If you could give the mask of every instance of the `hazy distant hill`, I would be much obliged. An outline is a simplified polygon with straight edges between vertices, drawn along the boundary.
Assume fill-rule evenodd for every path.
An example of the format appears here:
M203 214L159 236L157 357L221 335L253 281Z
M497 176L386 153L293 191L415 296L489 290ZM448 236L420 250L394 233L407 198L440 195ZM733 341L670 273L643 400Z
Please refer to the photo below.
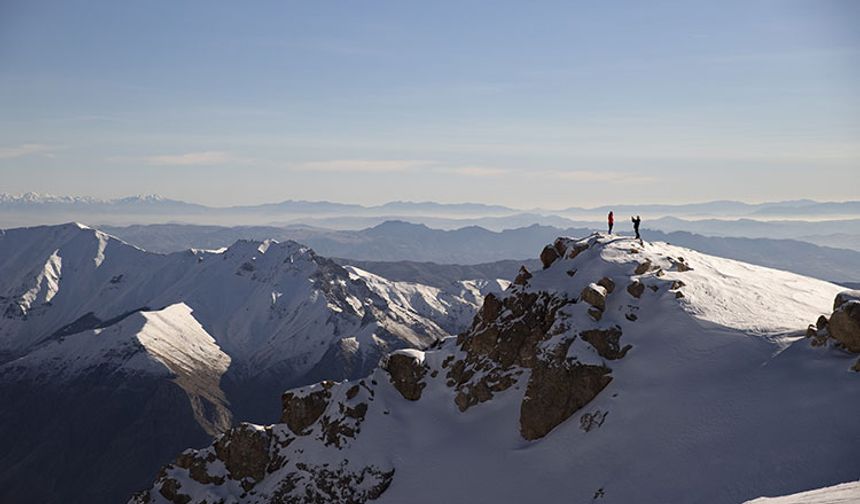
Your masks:
M107 232L148 250L165 252L194 248L220 248L240 239L258 239L295 240L307 244L324 255L359 261L405 261L471 265L507 260L521 260L532 255L531 251L559 235L584 236L595 230L588 228L560 228L536 225L497 232L474 226L453 230L440 230L400 221L390 221L374 227L356 231L330 230L307 227L286 228L268 227L233 227L174 225L115 227L101 227ZM819 246L800 241L751 238L709 237L686 232L670 232L644 230L647 239L665 241L709 253L833 281L860 281L860 252Z

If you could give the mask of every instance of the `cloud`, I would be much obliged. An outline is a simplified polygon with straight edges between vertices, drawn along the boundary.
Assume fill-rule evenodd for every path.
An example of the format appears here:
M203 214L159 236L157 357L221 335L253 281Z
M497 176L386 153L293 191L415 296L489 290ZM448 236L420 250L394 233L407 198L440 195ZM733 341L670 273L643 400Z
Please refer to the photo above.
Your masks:
M475 177L496 177L508 175L515 172L509 169L487 166L454 166L456 167L445 168L439 171L441 171L455 175Z
M423 168L427 168L434 164L432 161L420 160L371 160L354 159L350 160L339 160L317 161L294 164L290 167L296 171L323 172L350 173L397 173L414 172Z
M532 173L535 177L554 179L574 182L626 184L638 184L655 182L657 180L655 177L639 175L626 172L606 171L574 170L541 170Z
M136 161L155 166L197 166L246 163L249 159L236 156L228 152L222 151L201 151L178 154L158 155L148 156L133 158L126 157L120 158L112 158L113 161Z
M513 177L536 179L557 180L568 182L621 184L641 184L655 182L656 178L634 173L613 171L541 169L518 169L481 165L450 165L439 161L421 160L389 160L346 159L342 160L316 161L291 165L292 170L322 173L362 173L375 174L396 173L430 173L464 177L492 178Z
M52 151L56 149L56 147L43 144L28 143L12 147L0 147L0 159L10 159L39 154L50 157L53 156Z

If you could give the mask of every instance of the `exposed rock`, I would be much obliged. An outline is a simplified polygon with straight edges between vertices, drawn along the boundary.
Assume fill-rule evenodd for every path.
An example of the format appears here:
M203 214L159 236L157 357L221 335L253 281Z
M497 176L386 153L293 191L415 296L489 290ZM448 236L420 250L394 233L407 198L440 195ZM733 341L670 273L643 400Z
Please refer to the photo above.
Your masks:
M612 293L615 288L615 284L613 280L608 277L603 277L596 283L605 288L608 293Z
M186 504L191 501L191 496L180 493L181 484L177 481L171 478L167 478L162 483L159 492L162 496L170 502L176 504Z
M572 277L576 274L577 270L576 268L571 268L565 273L569 276Z
M651 269L652 265L651 261L646 260L645 262L641 263L635 268L634 273L637 275L641 275L647 272Z
M635 280L627 286L627 292L632 296L636 298L640 298L644 291L645 286L641 281Z
M597 350L598 354L605 359L612 360L623 358L633 345L626 345L622 348L620 345L620 338L622 335L621 327L614 326L608 329L593 329L582 331L579 336Z
M580 428L586 432L590 432L592 429L601 427L605 421L608 411L602 411L598 409L593 412L584 413L580 419Z
M517 275L513 282L516 285L523 285L523 286L527 284L528 280L532 278L532 275L524 265L521 266Z
M849 301L860 301L860 290L846 290L837 294L834 300L833 311L837 310L841 305Z
M830 317L828 327L828 331L831 337L843 345L849 352L860 353L860 301L856 300L850 300L840 304Z
M548 268L560 257L558 252L556 248L551 245L547 245L543 250L540 255L540 259L542 263L544 270Z
M612 380L609 369L602 366L582 365L565 363L561 364L541 363L532 369L525 396L521 405L520 420L520 432L527 441L541 438L594 398Z
M690 271L694 268L692 268L685 263L681 262L677 262L679 263L676 263L676 268L678 272L685 272Z
M427 385L422 381L427 369L419 360L413 356L403 353L395 353L388 356L385 366L386 371L388 371L392 385L398 390L405 399L412 401L420 399L422 389Z
M587 311L588 315L592 317L595 321L599 321L602 319L603 311L597 308L592 306L593 307L589 307Z
M447 384L457 390L455 402L461 411L492 398L494 394L506 390L515 384L518 376L538 362L540 350L539 344L552 336L553 332L566 330L564 324L556 325L556 316L558 309L574 302L544 293L521 292L504 298L503 316L493 319L477 316L471 330L458 336L457 343L466 354L465 358L454 361L447 375Z
M299 395L293 392L288 392L282 395L282 411L281 422L287 424L291 431L298 435L302 435L306 434L305 430L318 420L327 407L330 396L330 389L334 383L328 381L321 382L321 389L305 395Z
M565 239L561 238L558 238L554 241L553 246L556 250L560 258L564 256L567 250L567 244Z
M287 475L274 494L270 502L272 504L302 504L329 503L360 504L379 498L391 484L395 470L384 471L372 465L356 470L350 468L347 460L343 460L339 465L326 464L318 465L296 463L297 470Z
M214 442L215 454L224 464L230 474L231 478L237 480L251 479L255 482L262 480L266 473L266 469L270 461L271 430L244 423L226 432Z
M567 256L570 260L576 257L581 253L589 248L589 244L586 242L579 242L574 244Z
M602 311L605 310L605 306L607 293L607 289L604 287L595 283L591 283L583 289L580 295L581 299L596 308Z

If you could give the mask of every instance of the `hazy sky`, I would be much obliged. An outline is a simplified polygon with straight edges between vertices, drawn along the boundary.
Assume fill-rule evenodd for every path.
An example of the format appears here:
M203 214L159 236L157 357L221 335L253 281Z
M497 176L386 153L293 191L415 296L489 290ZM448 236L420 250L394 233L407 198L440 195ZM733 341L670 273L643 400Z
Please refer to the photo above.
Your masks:
M106 197L147 193L214 205L305 199L374 203L397 199L500 203L520 207L736 199L755 201L808 197L827 200L860 199L860 2L815 0L529 2L471 1L317 1L285 2L0 0L0 192L45 192Z

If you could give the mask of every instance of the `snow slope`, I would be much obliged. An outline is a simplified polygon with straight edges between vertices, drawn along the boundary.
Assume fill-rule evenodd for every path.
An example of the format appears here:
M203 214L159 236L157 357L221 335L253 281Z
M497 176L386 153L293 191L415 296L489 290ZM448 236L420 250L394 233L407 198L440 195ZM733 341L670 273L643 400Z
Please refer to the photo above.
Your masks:
M851 504L860 502L860 482L850 482L819 489L812 490L791 495L776 497L764 497L748 501L744 504Z
M838 285L713 257L661 243L639 243L628 238L599 235L580 240L559 239L547 254L549 268L521 275L503 295L487 297L470 331L425 350L394 351L368 378L334 384L330 382L286 392L282 422L271 426L241 426L226 433L209 448L187 451L161 474L151 489L137 496L132 502L315 502L500 502L712 503L739 502L762 495L780 495L854 479L860 470L857 390L860 375L849 370L855 357L833 347L814 348L801 336L807 325L830 310Z
M287 370L296 377L309 372L336 346L348 339L350 351L365 356L369 367L373 366L380 351L401 346L423 346L466 326L463 322L482 300L479 291L448 296L443 304L396 305L424 287L416 285L388 284L385 299L366 285L370 278L357 277L298 243L240 241L221 251L188 251L165 255L148 253L102 233L77 224L8 230L0 233L0 311L0 363L22 355L57 337L107 325L138 310L150 311L184 302L221 349L233 358L234 372L252 374ZM376 286L385 280L372 277Z

